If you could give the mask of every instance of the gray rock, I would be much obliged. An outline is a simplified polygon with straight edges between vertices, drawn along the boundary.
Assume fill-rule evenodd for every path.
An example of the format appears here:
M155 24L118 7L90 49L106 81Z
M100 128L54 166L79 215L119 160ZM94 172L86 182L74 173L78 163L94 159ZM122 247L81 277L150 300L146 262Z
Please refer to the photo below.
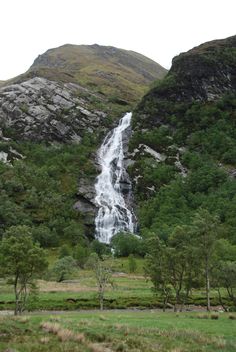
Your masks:
M65 84L56 82L43 78L36 77L18 84L14 84L0 88L0 129L7 127L11 129L15 139L39 141L46 140L49 142L57 141L62 142L72 142L79 143L84 133L98 131L98 127L102 129L102 124L107 115L103 111L91 110L91 104L89 100L94 94L76 84ZM78 96L81 90L83 94L83 97ZM0 138L3 138L1 134Z
M95 205L95 186L94 188L95 179L93 178L82 178L79 180L78 187L78 193L77 191L78 196L81 196L87 200L92 204Z
M1 151L0 152L0 162L7 163L8 161L8 153Z
M96 211L95 207L90 203L85 200L87 199L81 199L77 201L74 205L74 209L79 211L84 214L87 213L91 213L91 215L94 215Z

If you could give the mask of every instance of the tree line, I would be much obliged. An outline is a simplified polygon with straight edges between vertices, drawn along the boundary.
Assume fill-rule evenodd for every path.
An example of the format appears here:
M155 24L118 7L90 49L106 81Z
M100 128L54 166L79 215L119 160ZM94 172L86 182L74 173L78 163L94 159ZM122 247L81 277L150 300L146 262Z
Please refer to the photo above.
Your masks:
M166 241L156 234L148 238L147 243L148 252L145 270L152 280L155 292L160 294L163 299L163 310L167 307L169 302L174 302L174 310L182 310L183 306L191 301L192 292L205 286L206 300L206 307L209 312L211 308L211 289L214 288L218 293L218 299L224 310L228 310L229 306L236 307L236 246L231 244L228 240L222 238L222 232L225 230L218 217L209 213L206 209L200 209L194 216L191 225L179 225L174 228L172 233ZM225 300L226 294L228 299Z

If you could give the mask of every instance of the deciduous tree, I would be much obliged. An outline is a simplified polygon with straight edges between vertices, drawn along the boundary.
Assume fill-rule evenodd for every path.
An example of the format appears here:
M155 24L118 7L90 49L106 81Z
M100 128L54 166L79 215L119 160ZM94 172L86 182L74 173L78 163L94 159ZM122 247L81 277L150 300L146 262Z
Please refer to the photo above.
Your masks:
M15 315L21 314L25 310L30 290L30 288L34 286L34 280L47 268L47 263L43 249L40 248L38 244L34 244L31 237L30 229L26 226L14 226L7 232L0 245L0 263L1 267L0 270L2 275L7 278L14 288L15 300Z

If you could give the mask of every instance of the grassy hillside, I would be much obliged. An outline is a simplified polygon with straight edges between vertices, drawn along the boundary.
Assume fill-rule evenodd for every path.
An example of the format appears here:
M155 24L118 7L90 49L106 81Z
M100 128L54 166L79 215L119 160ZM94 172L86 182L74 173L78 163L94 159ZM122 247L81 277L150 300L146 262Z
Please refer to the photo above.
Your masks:
M167 71L157 63L142 55L132 51L97 45L72 45L68 44L57 48L51 49L37 58L29 70L24 74L14 79L14 81L24 80L27 78L38 76L47 78L51 80L77 83L92 90L100 93L112 99L120 99L130 103L139 100L147 90L150 83L157 79L163 78Z

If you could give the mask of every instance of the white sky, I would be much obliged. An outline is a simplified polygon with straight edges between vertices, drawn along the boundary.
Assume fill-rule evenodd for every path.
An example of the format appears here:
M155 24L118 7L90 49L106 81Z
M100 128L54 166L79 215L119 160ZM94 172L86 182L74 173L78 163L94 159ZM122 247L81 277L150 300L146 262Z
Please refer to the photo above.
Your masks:
M171 59L176 55L206 41L223 38L236 34L236 0L0 0L0 26L1 40L0 45L1 49L0 58L0 79L7 79L26 71L36 57L48 49L68 43L75 44L93 44L110 45L136 51L149 57L167 68L171 66Z

